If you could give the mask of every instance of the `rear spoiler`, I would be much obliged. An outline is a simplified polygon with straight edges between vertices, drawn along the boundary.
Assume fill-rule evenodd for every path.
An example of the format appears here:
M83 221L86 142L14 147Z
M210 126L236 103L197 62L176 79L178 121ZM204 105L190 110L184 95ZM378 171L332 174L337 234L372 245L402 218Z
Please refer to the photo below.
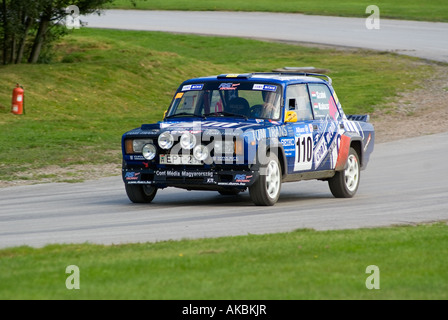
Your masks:
M364 115L347 115L347 119L353 121L369 122L370 120L370 115L366 114Z

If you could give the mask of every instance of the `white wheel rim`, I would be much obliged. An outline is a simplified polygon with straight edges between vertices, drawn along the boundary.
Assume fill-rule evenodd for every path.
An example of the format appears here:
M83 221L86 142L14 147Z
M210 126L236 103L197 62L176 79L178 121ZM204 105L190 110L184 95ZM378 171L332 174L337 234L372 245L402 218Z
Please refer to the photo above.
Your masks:
M354 155L350 155L348 159L346 171L345 169L345 182L347 189L351 192L355 191L358 185L359 179L359 165L357 159Z
M276 198L278 194L280 186L280 170L277 162L273 160L271 160L268 165L267 167L266 178L266 188L268 196L272 199Z

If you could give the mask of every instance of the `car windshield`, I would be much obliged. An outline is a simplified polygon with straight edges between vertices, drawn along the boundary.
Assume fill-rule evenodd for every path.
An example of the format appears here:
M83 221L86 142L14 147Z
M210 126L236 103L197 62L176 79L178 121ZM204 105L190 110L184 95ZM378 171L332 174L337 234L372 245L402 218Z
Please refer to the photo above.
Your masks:
M259 119L268 119L279 120L281 113L280 103L281 99L281 87L275 84L271 84L243 81L245 82L232 81L225 80L223 81L217 81L185 85L182 86L176 94L172 104L165 118L172 118L185 116L198 117L202 118L215 116L236 117Z

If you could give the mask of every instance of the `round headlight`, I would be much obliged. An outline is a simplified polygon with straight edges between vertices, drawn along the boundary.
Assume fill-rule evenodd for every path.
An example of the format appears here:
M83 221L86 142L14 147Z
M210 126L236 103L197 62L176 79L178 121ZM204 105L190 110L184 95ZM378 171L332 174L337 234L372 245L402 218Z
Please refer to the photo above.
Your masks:
M163 149L169 149L173 146L174 142L174 138L172 134L168 132L163 132L160 136L159 134L158 142L159 146Z
M203 161L208 158L209 154L209 151L207 147L203 145L199 145L194 148L193 153L194 158L200 161Z
M188 133L183 133L180 139L180 144L183 149L187 149L188 150L193 149L196 144L196 137L192 134L188 132Z
M153 160L155 157L157 152L156 147L152 144L147 144L143 146L142 151L143 157L148 160Z

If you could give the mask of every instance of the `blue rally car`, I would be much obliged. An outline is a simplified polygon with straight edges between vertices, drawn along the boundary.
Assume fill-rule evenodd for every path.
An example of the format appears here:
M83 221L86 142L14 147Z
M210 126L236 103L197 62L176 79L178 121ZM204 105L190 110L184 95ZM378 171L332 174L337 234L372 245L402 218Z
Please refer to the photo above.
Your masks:
M137 203L148 203L153 200L159 188L174 187L190 190L213 190L225 195L235 195L248 189L252 200L256 205L273 206L279 198L282 183L313 179L328 181L330 190L335 197L349 198L355 196L360 182L360 173L367 165L374 146L374 129L367 115L345 115L328 76L322 74L269 72L270 73L228 74L186 80L177 90L162 122L143 125L124 134L122 138L123 165L122 174L127 194L130 200Z

